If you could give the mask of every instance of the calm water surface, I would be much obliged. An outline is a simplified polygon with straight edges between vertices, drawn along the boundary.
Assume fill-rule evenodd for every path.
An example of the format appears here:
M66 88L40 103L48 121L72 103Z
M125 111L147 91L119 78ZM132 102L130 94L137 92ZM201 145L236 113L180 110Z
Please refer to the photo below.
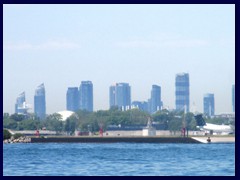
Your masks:
M235 144L175 144L121 143L104 143L100 144L94 143L39 143L34 144L3 144L3 176L39 176L50 175L62 176L117 175L123 176L127 175L142 176L167 176L178 175L195 176L200 175L213 176L217 175L226 176L235 176Z

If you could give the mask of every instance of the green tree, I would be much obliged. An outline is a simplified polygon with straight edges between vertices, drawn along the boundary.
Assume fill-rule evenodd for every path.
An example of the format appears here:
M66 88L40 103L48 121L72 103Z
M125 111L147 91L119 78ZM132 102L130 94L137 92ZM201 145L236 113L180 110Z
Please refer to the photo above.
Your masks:
M56 131L58 133L62 132L64 130L64 126L62 120L61 121L62 117L60 114L54 113L54 114L47 116L46 120L44 122L43 120L42 126L43 126L47 127L45 128L49 130Z
M72 118L68 118L65 123L64 130L70 134L70 135L73 134L76 128L76 120Z
M147 120L148 122L147 117L151 116L148 113L141 111L138 109L133 109L126 112L129 114L130 118L130 124L135 125L140 125L147 124Z
M38 121L30 119L26 119L26 120L21 121L18 126L18 129L21 130L34 130L39 129L40 125L40 121Z
M157 111L153 116L153 120L154 122L158 122L158 123L163 125L164 129L167 130L168 128L168 122L172 119L174 118L173 114L168 111L168 110L165 109L161 111Z
M182 121L179 119L175 119L177 118L173 119L168 122L168 126L171 133L173 132L174 134L175 135L177 131L181 131L182 127Z
M6 129L4 129L3 132L3 140L8 139L12 138L11 137L11 133Z
M3 126L4 128L16 130L18 126L18 123L12 119L4 119L3 122Z
M227 125L229 124L229 119L227 118L208 118L204 120L206 121L206 122L220 125L224 124Z
M9 119L10 118L9 113L4 113L3 118L4 119Z
M21 121L25 119L25 115L21 114L14 113L16 114L12 114L10 117L10 119L12 119L16 121Z

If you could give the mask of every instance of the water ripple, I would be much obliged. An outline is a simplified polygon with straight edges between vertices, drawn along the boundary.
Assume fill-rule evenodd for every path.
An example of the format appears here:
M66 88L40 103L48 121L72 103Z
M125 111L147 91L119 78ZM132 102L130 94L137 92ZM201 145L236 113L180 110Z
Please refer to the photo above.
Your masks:
M181 176L181 175L188 176L235 176L235 144L163 144L113 143L109 144L89 143L49 143L43 144L3 144L3 175L6 176L67 176L90 176L94 175L105 176L117 175L122 176L170 176L174 175Z

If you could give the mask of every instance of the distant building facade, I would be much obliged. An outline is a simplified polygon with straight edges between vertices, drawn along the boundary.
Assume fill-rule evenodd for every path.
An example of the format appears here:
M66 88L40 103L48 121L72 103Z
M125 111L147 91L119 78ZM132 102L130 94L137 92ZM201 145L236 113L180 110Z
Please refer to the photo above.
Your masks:
M116 83L116 85L115 86L111 86L109 90L111 91L109 92L110 98L110 108L114 106L116 106L120 109L124 111L130 109L131 107L131 88L128 83Z
M15 109L15 113L20 114L26 114L26 110L24 109L24 105L26 102L25 96L25 92L23 92L20 94L19 95L16 100Z
M39 85L35 91L34 100L34 112L36 116L42 120L43 119L46 117L46 107L45 92L45 88L43 83L40 85Z
M93 110L93 85L91 81L82 81L79 89L79 108L82 110L86 110L92 112Z
M148 112L148 103L145 101L140 102L142 101L133 101L131 106L131 110L132 109L136 108L142 111Z
M209 94L205 94L203 99L204 115L205 115L210 117L215 115L215 107L214 98L214 94L207 93Z
M150 104L151 110L150 108L150 113L154 113L159 110L161 110L161 87L157 85L152 85L151 96L150 100L151 106Z
M234 113L235 111L235 85L232 85L232 109Z
M109 105L111 109L113 107L116 106L115 98L116 96L116 87L117 86L114 85L110 86L109 91Z
M175 90L176 101L175 99L176 110L179 111L184 111L185 105L186 107L186 112L189 112L189 103L190 99L189 82L189 74L187 73L180 73L176 75L175 84L176 92Z
M77 111L79 108L79 94L78 87L69 87L67 91L66 98L66 107L68 111Z

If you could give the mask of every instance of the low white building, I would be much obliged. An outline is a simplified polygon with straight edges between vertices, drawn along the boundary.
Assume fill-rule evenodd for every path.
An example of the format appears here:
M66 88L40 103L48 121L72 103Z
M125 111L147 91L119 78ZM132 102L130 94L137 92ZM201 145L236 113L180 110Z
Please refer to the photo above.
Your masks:
M65 111L60 111L56 113L59 114L60 114L62 118L59 120L65 121L67 121L65 120L74 114L74 112L73 111L63 110Z

